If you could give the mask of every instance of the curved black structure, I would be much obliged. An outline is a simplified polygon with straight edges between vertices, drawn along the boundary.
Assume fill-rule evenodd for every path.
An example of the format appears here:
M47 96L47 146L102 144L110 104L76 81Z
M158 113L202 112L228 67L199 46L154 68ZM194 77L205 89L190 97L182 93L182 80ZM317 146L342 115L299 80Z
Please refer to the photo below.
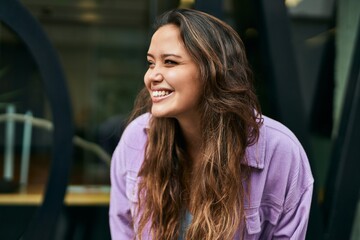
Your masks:
M43 203L38 209L27 229L19 238L26 240L31 239L41 240L50 239L52 233L56 224L58 216L62 207L67 184L72 157L72 142L73 132L72 111L64 76L57 54L40 25L27 10L18 0L0 0L0 20L16 33L28 48L38 66L45 88L52 112L52 116L54 127L52 161L50 171Z

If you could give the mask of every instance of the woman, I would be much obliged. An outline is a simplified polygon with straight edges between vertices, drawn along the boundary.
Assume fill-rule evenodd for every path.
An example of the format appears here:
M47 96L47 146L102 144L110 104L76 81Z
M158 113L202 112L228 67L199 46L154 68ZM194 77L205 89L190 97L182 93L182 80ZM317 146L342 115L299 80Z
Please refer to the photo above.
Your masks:
M203 239L207 240L250 239L305 239L313 186L313 179L305 152L294 135L280 123L261 115L259 104L252 86L252 75L248 65L243 44L237 33L225 23L205 13L188 9L177 9L165 13L157 20L147 55L148 69L144 77L145 87L139 94L135 107L133 120L126 129L113 155L111 170L110 228L113 239Z

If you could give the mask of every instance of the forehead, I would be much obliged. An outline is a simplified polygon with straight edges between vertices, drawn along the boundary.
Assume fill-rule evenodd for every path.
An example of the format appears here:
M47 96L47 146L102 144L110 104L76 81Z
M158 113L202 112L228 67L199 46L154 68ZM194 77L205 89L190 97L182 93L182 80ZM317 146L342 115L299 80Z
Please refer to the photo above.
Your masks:
M180 50L184 50L184 45L180 35L180 31L178 27L175 25L171 24L167 24L159 28L153 35L151 41L149 50L153 49L157 49Z

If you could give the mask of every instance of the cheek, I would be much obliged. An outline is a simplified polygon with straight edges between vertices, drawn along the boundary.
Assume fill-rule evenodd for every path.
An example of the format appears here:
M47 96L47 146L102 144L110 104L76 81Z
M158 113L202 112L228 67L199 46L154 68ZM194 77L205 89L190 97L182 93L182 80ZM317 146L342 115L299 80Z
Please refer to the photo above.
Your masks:
M148 87L150 83L148 75L148 70L144 75L144 80L143 78L145 86Z
M182 72L173 71L169 70L171 71L167 71L166 74L166 78L172 81L177 80L183 78L183 75L181 74Z

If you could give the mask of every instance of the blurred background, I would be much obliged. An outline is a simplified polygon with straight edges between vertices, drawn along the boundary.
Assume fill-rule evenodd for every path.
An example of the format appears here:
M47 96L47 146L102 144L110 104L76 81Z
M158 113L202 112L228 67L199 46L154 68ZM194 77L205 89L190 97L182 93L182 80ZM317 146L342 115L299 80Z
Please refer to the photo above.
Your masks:
M70 100L74 128L73 148L71 156L65 197L60 212L54 212L57 221L49 227L50 239L63 240L74 239L110 239L108 220L110 155L118 142L137 93L143 87L143 76L146 70L146 53L151 35L151 24L156 16L166 10L178 7L193 8L208 12L224 20L238 31L244 42L249 60L254 73L256 90L261 102L263 113L284 123L296 134L308 153L316 183L307 239L345 239L360 240L360 211L358 207L360 180L360 157L358 151L360 130L356 123L360 116L359 40L360 32L360 1L356 0L207 0L21 0L13 0L25 9L39 26L54 49L64 75ZM0 172L3 177L0 187L0 239L17 239L26 231L36 212L43 203L44 196L52 162L51 154L54 149L53 110L48 98L63 96L59 88L59 96L50 96L43 78L42 69L47 69L46 58L47 46L38 46L36 53L30 51L25 39L5 19L9 16L30 33L29 38L36 36L37 32L32 33L31 22L21 22L21 14L14 8L6 8L9 1L0 2L0 8L7 9L5 14L0 14ZM68 171L59 167L58 171ZM45 60L38 62L37 57Z

